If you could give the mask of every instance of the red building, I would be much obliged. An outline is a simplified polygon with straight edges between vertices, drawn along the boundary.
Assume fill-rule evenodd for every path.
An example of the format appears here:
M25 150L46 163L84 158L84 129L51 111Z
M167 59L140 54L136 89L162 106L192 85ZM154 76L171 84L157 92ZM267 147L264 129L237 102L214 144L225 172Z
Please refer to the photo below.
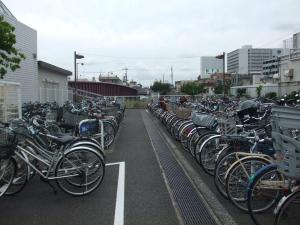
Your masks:
M77 84L77 89L80 90L86 91L105 96L136 96L137 94L137 90L133 88L127 87L127 86L110 83L99 82L85 81L78 81ZM68 86L72 88L75 88L74 81L68 81Z

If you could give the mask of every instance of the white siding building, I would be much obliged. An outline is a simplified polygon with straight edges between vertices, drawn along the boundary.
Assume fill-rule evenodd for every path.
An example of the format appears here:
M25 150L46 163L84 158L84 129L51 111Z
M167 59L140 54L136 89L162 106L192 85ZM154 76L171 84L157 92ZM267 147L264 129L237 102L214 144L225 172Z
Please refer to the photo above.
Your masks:
M27 58L20 63L21 68L16 70L15 72L8 71L3 80L6 81L16 82L20 83L21 90L22 102L33 101L38 101L38 94L37 89L38 85L38 81L37 56L37 32L33 29L22 23L17 20L0 0L0 15L4 17L4 20L11 24L11 25L15 27L16 42L15 47L21 51Z
M39 87L38 92L39 90L39 98L40 102L50 102L55 101L59 103L60 105L64 103L68 98L69 94L68 87L68 76L72 75L72 72L58 67L42 61L38 61L38 74L39 80L38 78Z

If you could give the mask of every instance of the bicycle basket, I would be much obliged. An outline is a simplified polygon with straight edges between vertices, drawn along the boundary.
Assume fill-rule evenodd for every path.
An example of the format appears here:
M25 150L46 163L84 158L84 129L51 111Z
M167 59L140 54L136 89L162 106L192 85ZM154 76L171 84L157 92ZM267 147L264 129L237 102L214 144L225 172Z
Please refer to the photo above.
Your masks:
M211 115L207 114L200 113L196 112L192 112L192 120L195 125L208 128L211 129L213 129L215 124L215 117Z
M300 141L294 135L294 131L300 129L300 109L288 107L273 106L272 111L272 117L271 121L272 127L272 133L273 145L278 157L277 158L276 163L280 171L285 175L292 178L300 179Z
M16 135L8 128L0 128L0 158L4 158L12 154L13 152L13 150L16 146L17 142Z

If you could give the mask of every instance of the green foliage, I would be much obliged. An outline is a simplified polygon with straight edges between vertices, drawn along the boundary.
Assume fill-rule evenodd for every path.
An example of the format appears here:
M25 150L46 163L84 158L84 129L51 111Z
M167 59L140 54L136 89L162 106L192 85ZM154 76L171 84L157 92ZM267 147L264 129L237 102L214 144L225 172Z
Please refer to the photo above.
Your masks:
M165 83L160 82L162 81L155 81L151 87L150 85L151 90L155 92L158 92L163 95L168 94L166 93L170 92L171 88L171 84Z
M256 88L257 97L261 97L261 92L263 87L264 86L260 85Z
M230 80L225 80L225 86L224 88L223 81L221 82L219 81L215 87L214 89L214 93L217 94L223 94L224 89L225 87L225 94L227 94L228 95L230 91L228 90L230 90L231 82Z
M240 97L245 95L246 93L246 88L238 88L237 91L237 95L240 96Z
M16 37L14 33L15 28L8 23L8 22L4 21L4 17L0 16L0 79L2 79L7 72L9 70L14 71L20 67L19 65L21 61L25 59L25 55L19 52L19 50L14 47L14 46L16 42Z
M196 82L187 82L183 84L181 88L181 91L189 95L195 95L203 93L207 92L206 91L206 90L203 85Z
M265 94L265 98L270 99L274 99L274 101L277 97L277 93L275 92L270 92Z
M214 93L217 94L223 94L223 87L224 89L223 85L219 84L214 88Z

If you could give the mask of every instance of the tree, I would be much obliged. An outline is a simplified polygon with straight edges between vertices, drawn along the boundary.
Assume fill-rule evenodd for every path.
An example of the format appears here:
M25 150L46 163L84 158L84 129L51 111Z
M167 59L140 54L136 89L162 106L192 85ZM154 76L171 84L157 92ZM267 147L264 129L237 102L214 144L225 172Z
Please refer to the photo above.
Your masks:
M237 91L237 95L240 97L245 95L246 93L246 88L238 88Z
M264 86L260 85L256 88L257 97L261 97L261 92L263 87Z
M171 84L165 83L160 82L162 81L155 81L151 87L150 85L151 90L155 92L158 92L163 95L167 94L171 89Z
M203 85L196 82L187 82L183 84L181 88L181 91L189 95L195 95L200 94L206 92L206 90Z
M20 62L25 59L25 55L18 50L14 46L16 42L16 37L14 33L15 28L7 22L6 22L2 16L0 16L0 79L3 79L4 75L6 74L8 70L14 71L19 68L20 68Z

